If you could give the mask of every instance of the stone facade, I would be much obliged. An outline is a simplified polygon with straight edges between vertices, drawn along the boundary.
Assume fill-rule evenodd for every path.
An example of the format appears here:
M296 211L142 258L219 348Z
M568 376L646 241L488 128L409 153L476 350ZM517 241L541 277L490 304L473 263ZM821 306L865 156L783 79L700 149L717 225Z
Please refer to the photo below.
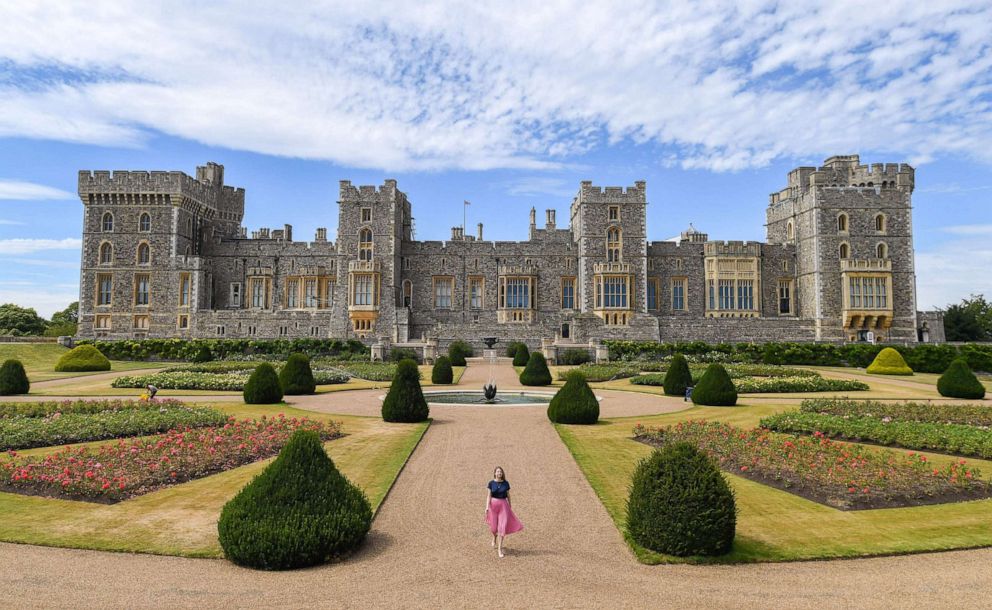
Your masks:
M862 165L855 155L829 158L821 168L801 167L789 173L787 187L769 198L766 242L713 241L692 226L675 241L648 241L646 219L647 193L644 181L629 187L599 187L583 181L571 204L569 226L558 228L555 210L547 210L541 227L532 208L526 241L485 241L481 223L473 236L457 226L448 241L415 241L411 203L392 179L377 187L340 182L338 232L334 242L319 228L312 241L294 241L291 226L247 232L241 225L245 191L223 185L223 166L212 163L197 168L195 179L180 172L80 171L79 194L85 207L80 292L80 336L112 338L169 337L337 337L401 344L445 344L457 338L479 344L482 335L524 341L537 348L542 338L561 346L590 346L603 339L738 341L918 341L911 207L915 170L906 164Z

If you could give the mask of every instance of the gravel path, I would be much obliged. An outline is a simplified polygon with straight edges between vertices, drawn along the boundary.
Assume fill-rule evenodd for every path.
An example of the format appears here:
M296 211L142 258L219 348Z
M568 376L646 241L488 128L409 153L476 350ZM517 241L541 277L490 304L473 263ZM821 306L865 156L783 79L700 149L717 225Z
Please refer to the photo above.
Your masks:
M735 566L644 566L637 563L540 407L478 407L434 406L433 423L383 505L366 545L345 563L286 573L265 573L241 569L223 561L118 554L0 544L0 603L5 607L372 607L730 607L989 607L992 550L845 561ZM498 559L482 521L486 484L496 463L506 468L514 507L526 530L507 539L507 558ZM615 415L676 410L684 404L649 395L600 391L604 412ZM340 413L345 404L356 412L376 410L382 390L310 397L305 408ZM461 386L480 386L488 377L488 367L476 366L468 369ZM502 389L515 386L513 369L502 365L496 379Z

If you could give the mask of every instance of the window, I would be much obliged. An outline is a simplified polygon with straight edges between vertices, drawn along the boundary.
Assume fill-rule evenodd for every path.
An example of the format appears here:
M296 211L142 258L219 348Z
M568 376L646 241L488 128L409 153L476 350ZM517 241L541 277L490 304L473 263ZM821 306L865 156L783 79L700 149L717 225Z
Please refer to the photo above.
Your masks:
M619 262L621 259L621 233L619 228L615 227L611 227L607 232L607 258L608 262Z
M189 307L191 294L191 277L189 273L180 273L179 307Z
M843 214L838 215L837 220L837 226L838 232L848 232L848 215L841 213Z
M848 278L848 303L851 308L860 309L888 309L887 278L878 276L858 276Z
M148 244L143 242L138 245L137 252L137 263L141 265L146 265L150 264L150 248Z
M877 258L882 259L887 258L887 247L885 243L879 243L876 247L876 254Z
M137 306L147 306L150 302L150 278L149 274L136 274L135 277L134 304Z
M672 309L676 311L680 311L685 309L685 294L686 278L676 278L672 280Z
M788 272L790 267L790 264L788 260L784 260L783 262L782 260L782 270L786 272Z
M371 222L372 210L366 207L361 209L361 222Z
M737 309L742 310L754 310L753 287L753 280L737 280Z
M317 308L319 303L318 287L317 278L308 278L304 280L304 308Z
M364 228L359 233L359 260L366 261L371 261L373 256L372 232L369 228Z
M597 305L603 308L628 309L628 276L603 276L600 280L601 287L597 296Z
M147 212L143 212L139 217L139 226L138 228L139 232L150 232L150 216Z
M113 256L113 248L111 244L107 242L105 242L100 245L99 254L99 260L100 264L111 264Z
M108 306L112 304L112 274L97 274L97 306Z
M779 280L778 285L779 313L782 314L792 314L791 301L792 284L791 280Z
M482 309L484 301L484 278L480 277L469 277L469 304L471 309Z
M138 330L147 331L149 328L149 316L145 315L141 315L133 317L133 326L134 330Z
M241 308L241 290L242 286L241 283L231 283L230 285L229 298L230 306L236 308Z
M876 232L880 233L884 233L886 230L886 218L884 214L878 214L875 218L875 228Z
M791 221L787 223L787 239L791 240L795 238L794 225Z
M846 259L850 258L850 246L846 243L841 243L839 249L839 257L842 259Z
M250 303L252 308L267 309L270 307L270 279L266 277L258 277L248 279L249 285L248 289L249 293Z
M295 309L299 307L299 280L296 278L287 279L287 285L286 292L287 290L286 307L288 309Z
M216 325L216 334L222 336L226 334L226 327L222 325L218 325L217 327Z
M609 206L608 217L609 221L619 221L620 217L620 206Z
M403 285L403 307L409 308L412 307L412 284L411 280L404 280Z
M111 315L97 315L95 317L94 324L96 329L102 331L107 331L111 329Z
M674 266L675 270L680 271L684 270L683 269L683 259L681 258L677 258L676 257Z
M575 309L575 289L576 279L573 277L562 278L562 286L561 309Z
M376 283L374 274L353 274L353 283L352 304L362 306L373 306L377 304Z
M710 279L712 280L708 280L708 294L709 310L716 310L715 280Z
M500 308L509 309L531 309L531 277L508 277L502 279L500 288L499 303Z
M193 222L191 218L188 218L186 222L186 227L187 233L188 235L192 235L193 229Z
M648 278L647 283L647 306L648 310L660 310L659 303L660 281L656 278Z
M189 315L179 315L177 321L177 328L180 330L185 330L189 328Z
M113 232L114 220L112 213L106 211L102 218L102 232Z
M719 308L722 310L729 310L734 309L734 280L718 280L718 294Z
M434 307L438 309L450 309L452 305L453 278L448 277L434 277Z

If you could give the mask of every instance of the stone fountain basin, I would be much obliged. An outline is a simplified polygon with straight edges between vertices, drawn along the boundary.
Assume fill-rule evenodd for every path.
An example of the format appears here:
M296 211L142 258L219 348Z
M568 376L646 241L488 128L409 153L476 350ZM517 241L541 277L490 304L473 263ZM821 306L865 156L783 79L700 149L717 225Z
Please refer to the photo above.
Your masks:
M490 407L513 406L547 406L556 393L525 390L498 390L496 402L485 402L483 390L427 390L422 393L429 404L464 406L485 406ZM378 398L384 400L385 394ZM597 400L602 401L601 397L597 396Z

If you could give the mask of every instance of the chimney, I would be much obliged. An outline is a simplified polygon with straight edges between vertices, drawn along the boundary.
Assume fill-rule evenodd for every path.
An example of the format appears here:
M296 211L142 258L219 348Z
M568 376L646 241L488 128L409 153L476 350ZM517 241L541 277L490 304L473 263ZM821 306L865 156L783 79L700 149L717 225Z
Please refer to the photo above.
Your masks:
M457 241L462 240L462 227L451 227L451 241Z
M289 242L293 241L292 236L292 225L284 224L283 234L284 240Z
M533 206L530 211L530 224L532 227L536 225L536 210Z
M327 242L327 228L317 228L316 230L315 241L322 242Z
M546 229L550 230L554 230L556 226L556 211L553 209L546 209Z
M477 226L477 240L482 242L483 238L483 223L479 222Z

